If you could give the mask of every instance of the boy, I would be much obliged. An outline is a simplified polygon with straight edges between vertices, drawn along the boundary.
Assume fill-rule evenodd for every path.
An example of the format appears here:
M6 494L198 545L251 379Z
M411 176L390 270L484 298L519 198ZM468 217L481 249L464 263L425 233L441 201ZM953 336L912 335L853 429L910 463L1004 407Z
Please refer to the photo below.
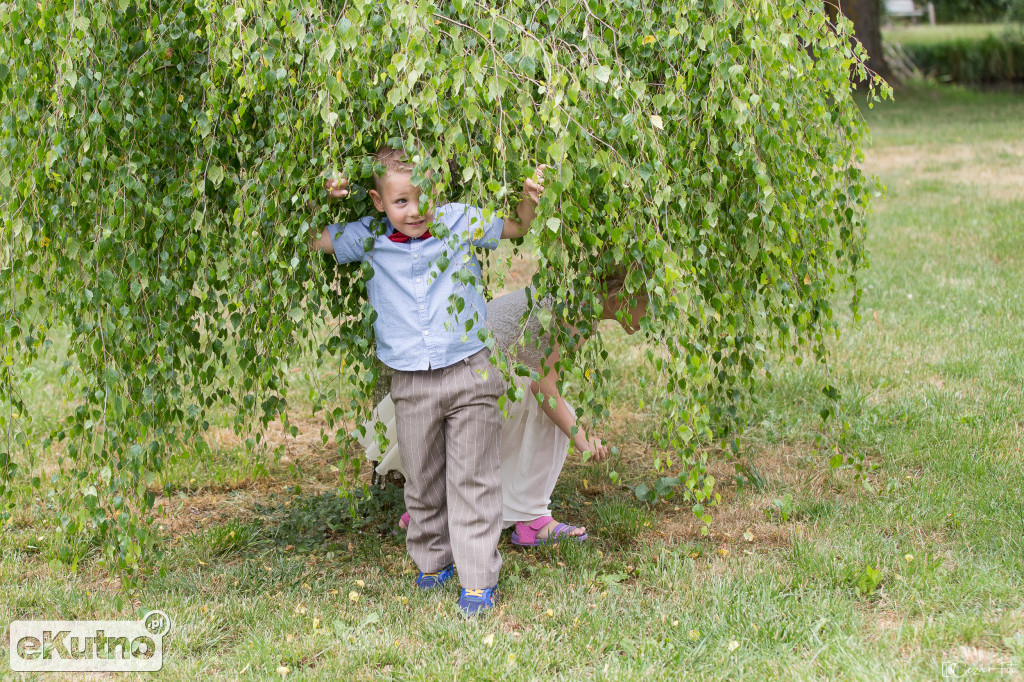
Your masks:
M383 176L374 176L375 186L369 193L376 208L386 215L382 225L372 216L346 225L331 225L310 245L345 262L369 260L375 271L368 285L369 301L378 314L374 325L379 360L396 371L390 387L396 414L398 442L409 477L404 490L407 509L412 519L407 538L407 550L421 571L415 582L422 589L438 588L452 577L456 566L463 589L458 604L468 616L494 607L501 561L497 548L502 522L499 450L501 418L496 402L505 389L501 374L489 364L490 353L477 335L487 314L484 300L473 284L481 280L481 268L470 246L496 248L499 239L523 236L530 228L542 190L540 166L536 178L524 183L524 198L517 210L519 220L497 219L485 223L480 209L459 204L447 204L420 212L420 189L412 184L412 169L399 149L381 148L374 158L387 169ZM348 195L348 180L328 181L328 194L339 198ZM432 236L432 228L449 234L443 239ZM453 304L460 297L465 305Z

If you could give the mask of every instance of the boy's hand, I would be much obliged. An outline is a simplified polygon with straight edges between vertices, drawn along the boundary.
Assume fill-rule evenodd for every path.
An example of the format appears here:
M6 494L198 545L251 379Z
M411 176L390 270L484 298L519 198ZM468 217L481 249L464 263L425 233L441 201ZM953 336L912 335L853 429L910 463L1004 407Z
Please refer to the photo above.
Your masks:
M524 180L523 197L516 210L518 220L506 218L504 222L501 237L505 239L522 237L528 232L536 215L536 211L540 201L540 197L544 190L544 174L550 167L542 164L536 168L533 176Z
M331 198L343 198L349 194L349 179L342 177L336 180L326 180L325 185L325 189Z
M545 163L537 167L532 178L527 178L524 183L524 195L535 203L539 205L540 196L544 190L544 174L550 168Z

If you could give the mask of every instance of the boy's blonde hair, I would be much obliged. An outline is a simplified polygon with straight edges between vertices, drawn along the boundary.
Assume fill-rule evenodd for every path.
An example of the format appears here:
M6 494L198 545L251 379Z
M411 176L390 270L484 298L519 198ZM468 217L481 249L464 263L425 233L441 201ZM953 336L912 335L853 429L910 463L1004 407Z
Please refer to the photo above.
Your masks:
M388 174L396 173L411 174L414 169L414 165L408 162L406 154L404 150L384 145L380 147L373 155L375 165L379 164L384 166L385 170L384 175L379 175L375 172L373 176L375 185L378 192L382 190L382 185L384 180Z

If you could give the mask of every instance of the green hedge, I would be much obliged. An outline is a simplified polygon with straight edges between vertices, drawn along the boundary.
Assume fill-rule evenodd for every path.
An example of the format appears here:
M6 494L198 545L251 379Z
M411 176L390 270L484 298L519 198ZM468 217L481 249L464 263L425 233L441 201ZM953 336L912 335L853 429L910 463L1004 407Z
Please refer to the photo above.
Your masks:
M1007 11L1012 4L1014 0L932 0L936 13L937 20L941 23L980 22L985 22L1002 20L1006 15ZM918 5L922 6L925 4L922 0Z
M990 36L980 40L960 39L941 43L904 45L905 52L915 66L928 75L932 75L941 80L964 84L990 84L1024 82L1024 39L1012 36Z

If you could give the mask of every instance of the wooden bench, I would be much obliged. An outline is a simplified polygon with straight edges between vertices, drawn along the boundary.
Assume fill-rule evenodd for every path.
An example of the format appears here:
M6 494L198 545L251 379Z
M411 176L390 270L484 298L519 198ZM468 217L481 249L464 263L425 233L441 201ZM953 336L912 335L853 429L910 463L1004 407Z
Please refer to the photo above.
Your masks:
M911 18L916 24L920 17L927 13L930 24L935 25L935 18L934 7L931 2L927 2L927 10L919 8L915 5L914 0L885 0L885 12L888 17L893 18Z

